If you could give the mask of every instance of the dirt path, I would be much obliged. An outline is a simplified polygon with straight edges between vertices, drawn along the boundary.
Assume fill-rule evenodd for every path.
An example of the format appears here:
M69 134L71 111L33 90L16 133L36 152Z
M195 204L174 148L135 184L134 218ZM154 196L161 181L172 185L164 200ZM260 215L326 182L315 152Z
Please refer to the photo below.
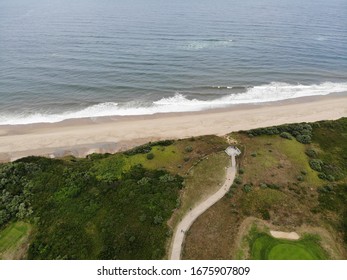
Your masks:
M236 166L235 155L232 155L232 166L228 167L226 174L226 179L224 183L220 189L186 214L182 220L178 225L175 231L171 248L170 259L175 260L179 260L181 256L182 246L185 236L186 232L188 231L190 227L197 218L209 208L222 198L228 191L234 180L236 172Z

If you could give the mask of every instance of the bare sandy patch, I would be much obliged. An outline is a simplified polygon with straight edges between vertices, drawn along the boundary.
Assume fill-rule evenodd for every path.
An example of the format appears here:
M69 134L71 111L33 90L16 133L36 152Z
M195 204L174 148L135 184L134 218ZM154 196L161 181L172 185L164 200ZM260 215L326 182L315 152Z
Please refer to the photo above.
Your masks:
M295 232L290 232L274 231L270 230L270 233L273 237L278 238L294 240L297 240L301 237Z

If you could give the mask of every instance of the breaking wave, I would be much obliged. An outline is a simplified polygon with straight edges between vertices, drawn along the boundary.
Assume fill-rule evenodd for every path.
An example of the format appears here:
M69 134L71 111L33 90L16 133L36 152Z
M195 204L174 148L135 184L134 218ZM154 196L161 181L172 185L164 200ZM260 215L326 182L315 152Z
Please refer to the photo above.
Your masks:
M166 97L146 105L138 105L134 106L134 102L130 102L122 105L112 102L101 103L87 107L81 110L65 112L58 114L43 113L14 115L0 115L0 125L8 125L38 123L50 123L57 122L68 119L85 118L108 116L117 116L148 115L158 113L180 112L199 111L209 109L226 107L239 104L252 104L256 103L277 101L302 97L309 96L327 95L331 93L342 92L347 92L347 83L338 83L326 82L321 84L307 85L272 82L273 83L248 88L242 93L234 93L216 99L210 100L189 99L185 95L178 93L171 97Z

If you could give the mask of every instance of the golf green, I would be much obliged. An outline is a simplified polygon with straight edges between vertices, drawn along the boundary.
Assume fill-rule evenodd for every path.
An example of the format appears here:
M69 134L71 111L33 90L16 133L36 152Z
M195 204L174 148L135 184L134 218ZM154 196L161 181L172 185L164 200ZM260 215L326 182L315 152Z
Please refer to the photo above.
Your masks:
M251 259L266 260L314 260L327 259L327 256L325 252L319 244L319 239L317 236L309 235L305 236L299 240L293 241L295 240L278 239L271 236L265 233L255 232L257 231L252 230L249 241L250 248L251 254Z

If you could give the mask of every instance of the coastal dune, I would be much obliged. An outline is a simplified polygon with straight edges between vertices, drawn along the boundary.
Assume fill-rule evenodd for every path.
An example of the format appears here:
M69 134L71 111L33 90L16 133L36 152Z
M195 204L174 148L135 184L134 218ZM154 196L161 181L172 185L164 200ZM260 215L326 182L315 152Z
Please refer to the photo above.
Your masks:
M347 116L347 95L344 93L320 97L300 98L293 100L263 104L241 105L223 109L188 113L176 113L158 114L147 116L119 117L106 117L68 120L58 123L33 124L27 125L0 126L0 161L11 161L25 156L38 155L53 157L58 157L70 154L77 156L83 156L95 152L114 152L127 149L151 141L162 139L173 139L210 134L223 135L233 131L244 130L287 123L304 122L312 122L322 120L332 120Z

